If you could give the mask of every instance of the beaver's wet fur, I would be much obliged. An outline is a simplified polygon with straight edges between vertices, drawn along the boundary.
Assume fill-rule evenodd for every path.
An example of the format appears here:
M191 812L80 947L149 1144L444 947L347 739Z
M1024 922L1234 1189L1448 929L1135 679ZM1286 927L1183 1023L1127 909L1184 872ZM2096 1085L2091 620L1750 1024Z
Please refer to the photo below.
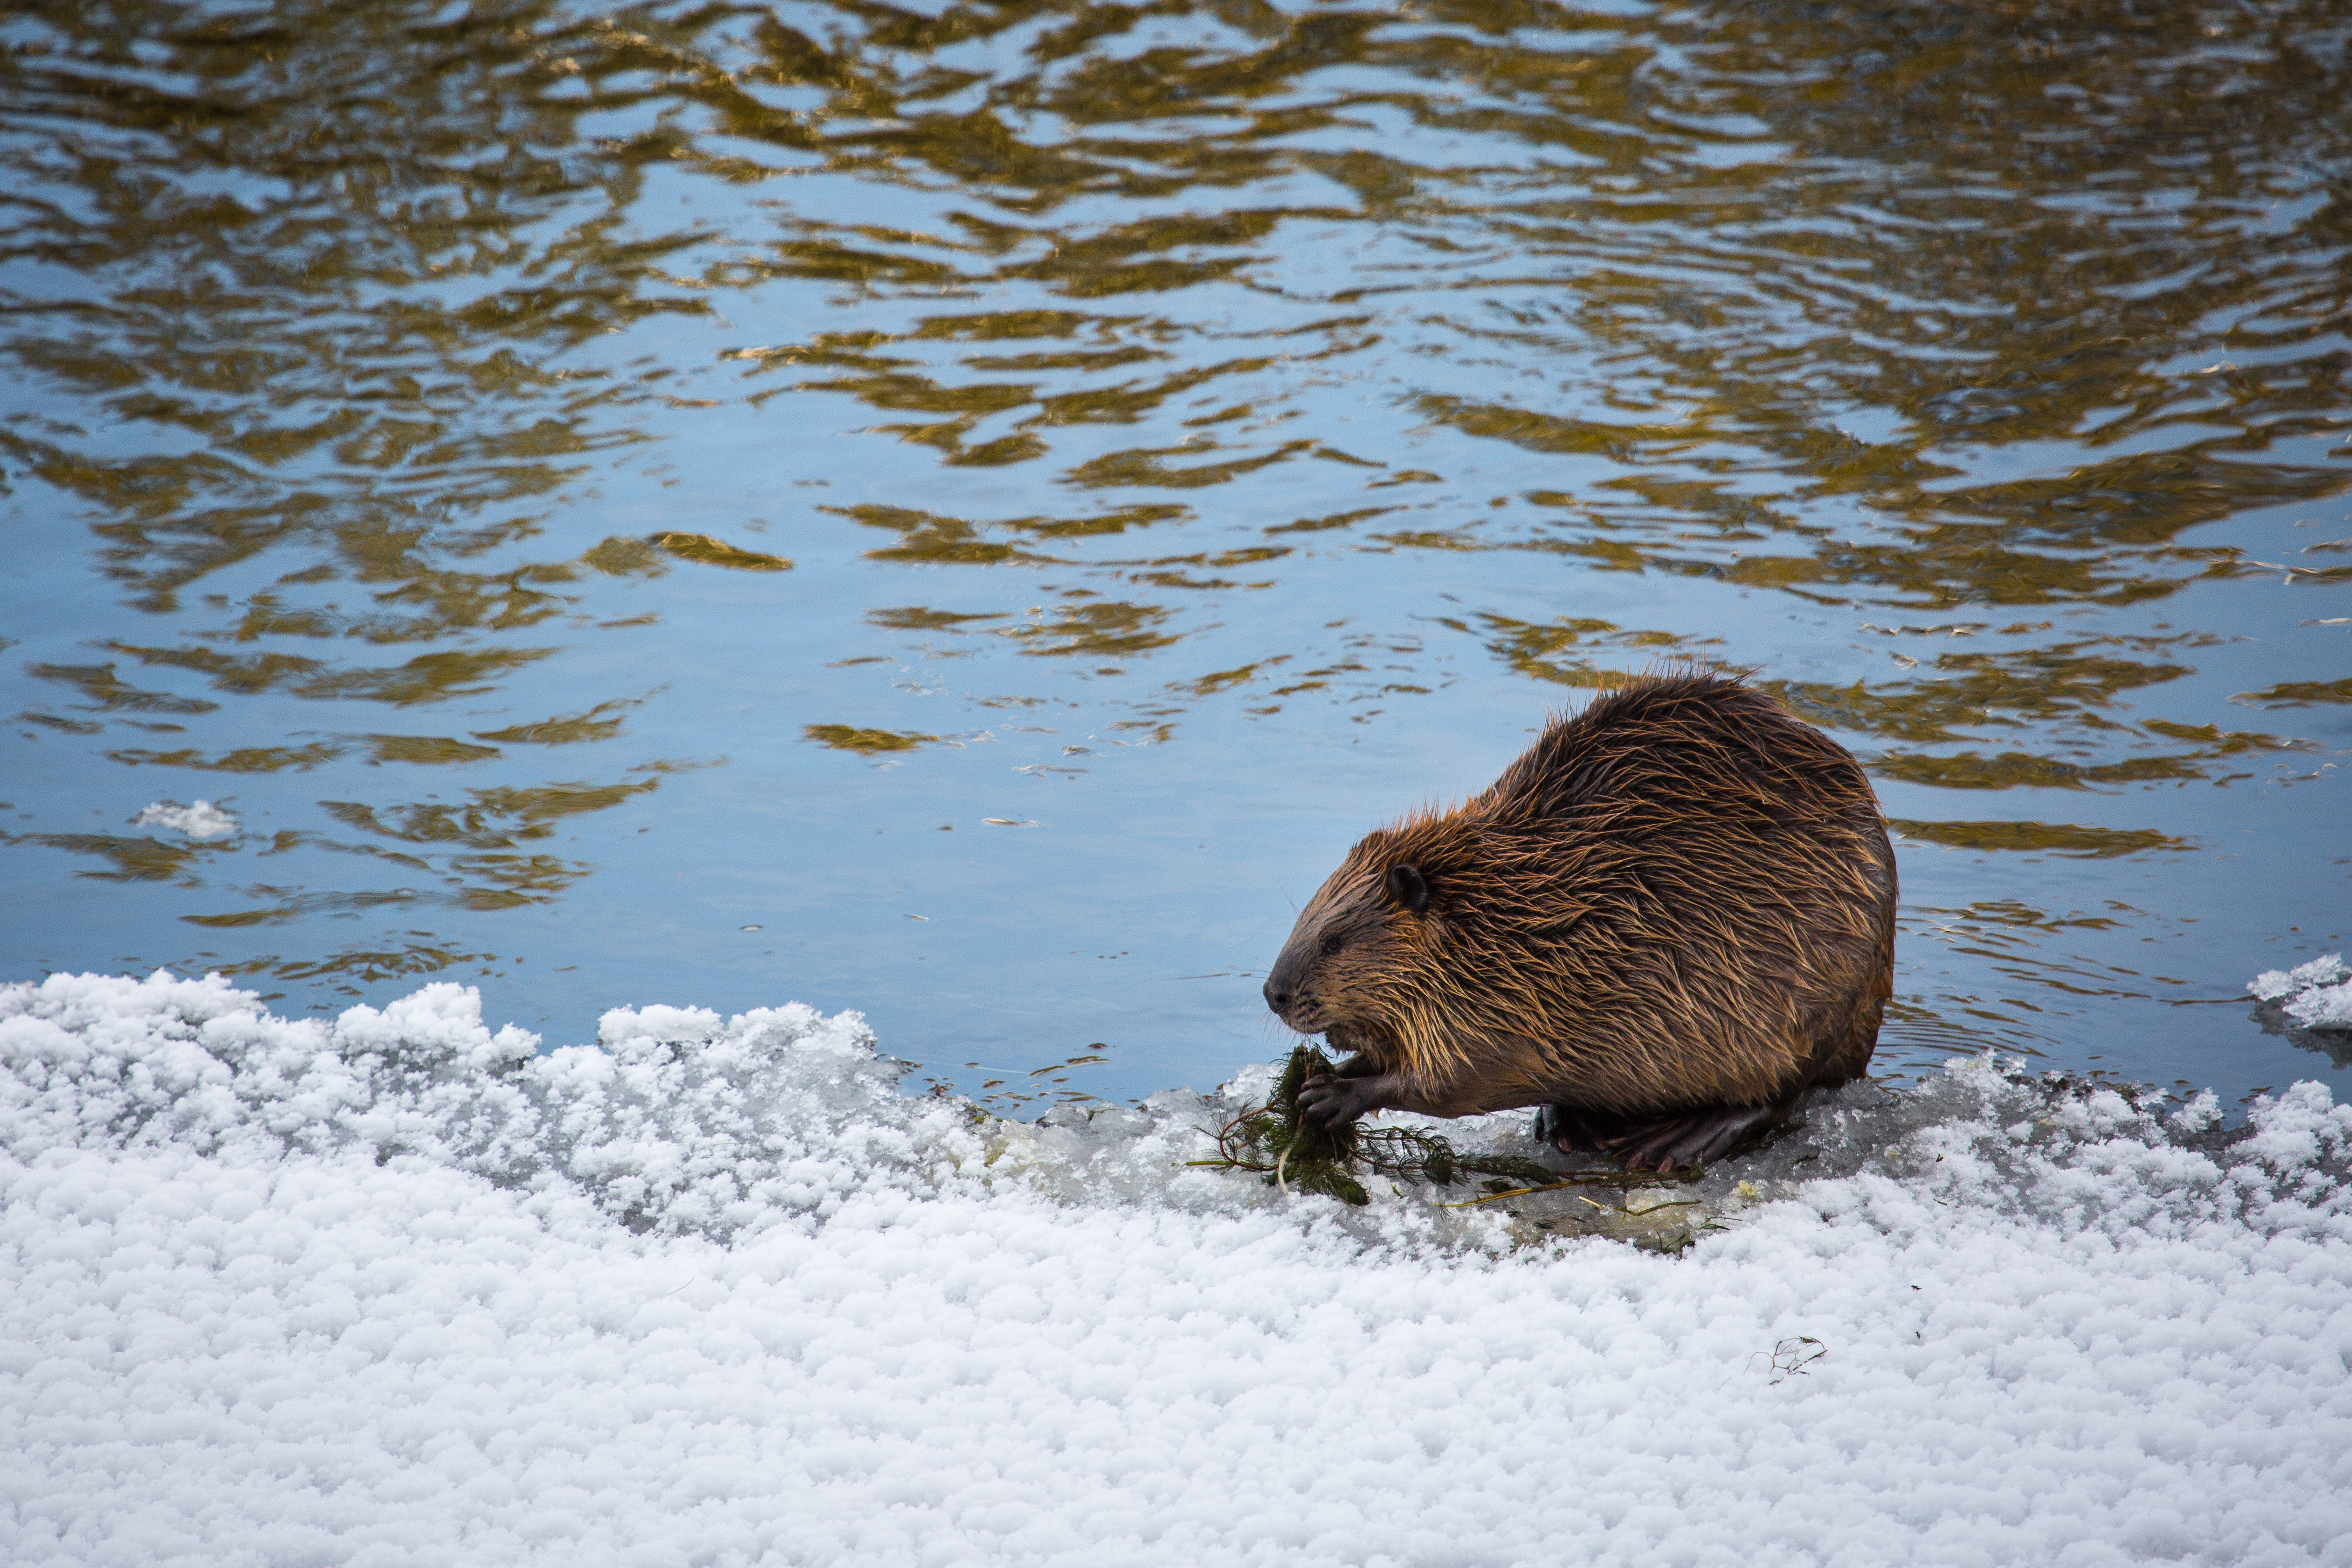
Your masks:
M1449 1117L1538 1105L1537 1135L1569 1152L1607 1153L1630 1168L1664 1170L1717 1158L1783 1121L1804 1089L1864 1073L1891 990L1896 868L1874 793L1853 756L1738 677L1691 673L1641 678L1549 728L1487 790L1450 811L1420 811L1363 837L1304 909L1264 988L1269 1006L1288 1025L1354 1057L1300 1092L1302 1113L1334 1127L1385 1107Z

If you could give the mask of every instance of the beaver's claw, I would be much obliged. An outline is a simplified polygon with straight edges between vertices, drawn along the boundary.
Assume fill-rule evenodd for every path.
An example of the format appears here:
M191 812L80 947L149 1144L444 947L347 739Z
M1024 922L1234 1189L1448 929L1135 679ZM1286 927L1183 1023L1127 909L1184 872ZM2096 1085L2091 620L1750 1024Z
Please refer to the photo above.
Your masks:
M1296 1102L1302 1120L1335 1131L1350 1124L1376 1107L1376 1092L1371 1079L1360 1077L1341 1077L1325 1073L1309 1077L1298 1090Z

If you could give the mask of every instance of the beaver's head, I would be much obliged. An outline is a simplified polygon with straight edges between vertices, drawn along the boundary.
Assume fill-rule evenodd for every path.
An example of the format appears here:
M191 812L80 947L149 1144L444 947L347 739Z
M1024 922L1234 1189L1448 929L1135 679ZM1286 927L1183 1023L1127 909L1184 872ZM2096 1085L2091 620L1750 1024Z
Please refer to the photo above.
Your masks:
M1338 1050L1369 1050L1381 1058L1408 1048L1447 933L1447 909L1459 847L1449 844L1445 818L1423 820L1374 832L1360 842L1303 909L1263 988L1268 1005L1287 1026L1304 1034L1323 1034Z

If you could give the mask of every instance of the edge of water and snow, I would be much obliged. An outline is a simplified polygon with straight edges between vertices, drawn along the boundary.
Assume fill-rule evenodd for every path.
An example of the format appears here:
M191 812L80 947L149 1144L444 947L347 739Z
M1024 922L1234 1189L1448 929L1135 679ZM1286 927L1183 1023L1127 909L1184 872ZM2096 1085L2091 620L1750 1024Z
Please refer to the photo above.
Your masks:
M1816 1100L1801 1131L1688 1187L1535 1194L1452 1208L1477 1190L1377 1182L1361 1209L1187 1163L1213 1152L1206 1131L1265 1092L1265 1078L1011 1124L954 1100L908 1098L856 1015L650 1007L608 1013L596 1045L540 1052L535 1036L485 1025L473 990L443 983L331 1020L280 1018L224 980L64 975L0 990L0 1556L24 1563L504 1562L580 1554L666 1562L1496 1563L1562 1553L1597 1562L2352 1562L2352 1113L2313 1082L2262 1100L2232 1129L2210 1094L2169 1113L2118 1091L1967 1060L1902 1093L1861 1083ZM1444 1126L1463 1148L1531 1154L1517 1113ZM2249 987L2289 1012L2342 978L2324 960Z

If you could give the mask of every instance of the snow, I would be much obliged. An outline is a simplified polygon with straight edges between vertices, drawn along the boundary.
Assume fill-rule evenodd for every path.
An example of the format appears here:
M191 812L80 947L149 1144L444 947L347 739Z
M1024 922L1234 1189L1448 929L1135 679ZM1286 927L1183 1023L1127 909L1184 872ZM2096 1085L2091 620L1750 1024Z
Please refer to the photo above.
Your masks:
M240 829L236 816L207 800L198 799L184 807L170 801L152 803L131 820L131 825L158 826L179 832L200 841L232 836Z
M1979 1059L1902 1096L1859 1085L1815 1106L1807 1131L1690 1191L1704 1219L1680 1254L1537 1229L1528 1201L1441 1210L1465 1194L1381 1190L1366 1209L1276 1193L1254 1176L1189 1166L1250 1084L1015 1126L950 1100L908 1098L855 1015L646 1008L607 1015L599 1045L540 1053L530 1034L485 1026L473 991L446 984L334 1020L278 1018L224 981L58 975L0 992L0 1558L13 1563L2352 1563L2352 1110L2302 1083L2226 1130L2210 1096L2168 1117L2107 1089L2024 1079ZM1448 1131L1523 1153L1517 1117Z
M2304 1028L2352 1028L2352 981L2340 954L2329 954L2288 971L2264 971L2246 989L2263 1002L2280 1004L2284 1014Z

